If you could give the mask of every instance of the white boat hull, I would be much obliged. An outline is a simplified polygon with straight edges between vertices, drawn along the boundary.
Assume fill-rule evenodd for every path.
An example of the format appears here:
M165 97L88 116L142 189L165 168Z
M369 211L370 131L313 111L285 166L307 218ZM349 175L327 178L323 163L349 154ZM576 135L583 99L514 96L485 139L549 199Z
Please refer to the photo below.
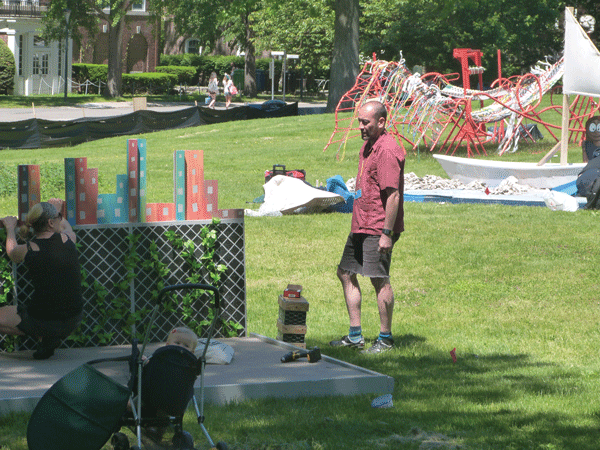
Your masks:
M584 166L584 163L561 165L557 163L549 163L539 166L535 163L517 162L508 162L456 157L444 155L433 155L443 168L450 178L458 180L465 184L478 180L490 187L495 187L511 175L518 179L520 184L528 185L535 188L553 188L574 181Z

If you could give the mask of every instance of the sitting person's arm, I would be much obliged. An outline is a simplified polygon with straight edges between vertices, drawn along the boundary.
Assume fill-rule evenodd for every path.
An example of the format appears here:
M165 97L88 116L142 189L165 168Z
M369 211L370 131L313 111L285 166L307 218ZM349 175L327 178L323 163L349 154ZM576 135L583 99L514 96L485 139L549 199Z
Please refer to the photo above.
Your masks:
M76 240L76 236L70 224L64 216L61 221L60 226L61 233L63 233L69 237L75 244ZM63 211L63 207L64 201L61 199L56 198L48 199L48 203L51 203L56 209L59 213ZM66 240L63 236L63 241L67 241Z
M18 222L16 217L11 216L7 216L2 219L1 220L4 225L7 234L6 245L6 250L9 257L13 262L18 263L23 261L27 252L27 246L24 244L19 245L17 242L15 229Z

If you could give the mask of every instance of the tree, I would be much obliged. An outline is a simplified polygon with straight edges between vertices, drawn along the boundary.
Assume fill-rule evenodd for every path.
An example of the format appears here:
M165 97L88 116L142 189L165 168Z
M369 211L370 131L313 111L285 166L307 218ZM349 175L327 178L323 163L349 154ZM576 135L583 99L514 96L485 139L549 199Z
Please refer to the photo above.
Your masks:
M4 41L0 40L0 93L7 94L12 93L14 87L15 65L15 60L12 52Z
M562 33L556 25L564 8L564 0L412 0L374 0L364 5L363 28L366 34L362 49L366 53L374 52L383 59L397 59L401 50L409 68L416 64L425 66L428 71L435 71L443 73L458 72L460 68L459 62L452 57L453 48L470 48L483 50L483 66L489 68L483 77L490 82L497 78L497 49L502 51L503 77L527 72L530 66L546 56L560 53L562 46Z
M588 15L593 17L595 21L593 28L593 30L586 29L592 41L595 43L596 47L600 47L600 3L596 0L577 0L569 3L567 6L571 6L575 8L577 17L580 18L583 16Z
M291 0L284 2L276 0L263 0L260 9L251 15L256 36L256 47L260 50L270 50L285 51L289 54L298 54L301 68L306 69L307 78L318 78L325 67L329 67L333 45L334 14L334 5L332 0Z
M70 9L69 32L73 39L81 41L82 37L78 27L86 28L91 36L96 35L100 21L105 21L108 26L109 45L108 62L107 92L109 97L117 97L121 95L123 62L122 47L122 39L125 26L126 16L135 0L52 0L43 21L45 38L53 40L64 40L66 26L64 14L65 9ZM152 3L148 0L148 4Z
M222 37L232 44L238 44L245 52L245 74L244 93L249 96L256 96L256 70L253 23L250 16L258 7L260 0L165 0L162 3L162 13L172 16L176 27L180 34L187 34L198 39L208 48L212 48L217 38Z
M328 100L327 105L327 112L334 112L341 98L354 84L359 71L359 0L335 0L335 27Z

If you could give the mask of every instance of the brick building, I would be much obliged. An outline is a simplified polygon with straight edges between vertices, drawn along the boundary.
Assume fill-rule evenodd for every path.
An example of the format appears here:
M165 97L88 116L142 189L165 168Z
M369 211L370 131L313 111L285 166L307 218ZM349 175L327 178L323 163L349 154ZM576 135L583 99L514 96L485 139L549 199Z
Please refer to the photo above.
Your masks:
M146 9L146 0L138 0L132 5L132 9L128 11L121 46L123 58L123 73L142 72L153 72L159 61L160 54L159 43L154 31L149 14ZM73 54L73 61L79 63L108 64L108 26L105 22L99 24L99 29L91 39L87 30L80 30L84 37L81 45L75 42Z
M16 69L14 95L56 94L64 92L65 80L64 74L65 68L64 39L58 42L46 42L41 39L42 17L52 0L0 0L0 37L8 46L15 56ZM154 71L159 59L160 54L158 41L155 37L149 14L146 10L146 0L136 0L129 11L123 34L122 49L124 73ZM100 23L98 31L92 36L85 30L81 30L84 37L81 45L69 39L68 52L68 66L66 71L69 75L67 90L71 90L71 66L73 62L104 64L108 63L108 36L106 23Z

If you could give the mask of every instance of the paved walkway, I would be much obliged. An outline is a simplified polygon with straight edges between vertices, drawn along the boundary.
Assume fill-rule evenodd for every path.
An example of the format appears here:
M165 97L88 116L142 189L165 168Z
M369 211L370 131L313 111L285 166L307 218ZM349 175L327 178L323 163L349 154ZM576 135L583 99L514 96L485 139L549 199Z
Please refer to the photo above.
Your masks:
M69 106L43 107L35 107L35 99L32 99L33 105L29 108L0 108L0 122L15 122L34 118L57 121L62 121L75 120L83 118L99 118L110 117L128 114L134 111L132 102L113 102L91 103ZM195 102L175 103L156 103L152 102L147 104L147 110L162 112L172 112L196 106ZM326 103L307 103L301 102L299 105L299 115L325 113ZM224 103L217 102L216 109L221 110L226 109ZM244 103L240 103L232 102L230 108L247 105Z

